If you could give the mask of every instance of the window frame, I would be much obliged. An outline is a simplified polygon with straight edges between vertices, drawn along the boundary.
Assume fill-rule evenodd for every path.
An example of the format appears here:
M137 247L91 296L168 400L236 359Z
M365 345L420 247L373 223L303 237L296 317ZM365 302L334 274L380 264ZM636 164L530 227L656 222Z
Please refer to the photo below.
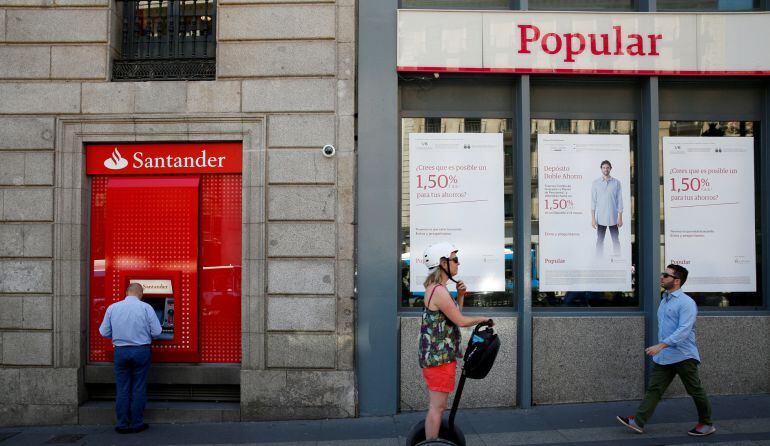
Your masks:
M121 41L119 47L122 54L113 61L112 81L173 80L214 80L216 76L216 31L217 7L216 0L187 0L118 0L120 19L122 23ZM157 19L166 28L163 35L157 34L155 43L149 38L138 42L137 37L144 27L138 12L146 4L146 11L153 11L157 2L157 16L150 12L145 20ZM189 29L184 26L185 18L191 18L195 24L204 23L206 26L195 26ZM181 31L192 33L192 37L179 35ZM192 15L187 13L192 2ZM145 52L141 49L146 43ZM165 15L161 13L165 7ZM203 36L198 36L203 31Z

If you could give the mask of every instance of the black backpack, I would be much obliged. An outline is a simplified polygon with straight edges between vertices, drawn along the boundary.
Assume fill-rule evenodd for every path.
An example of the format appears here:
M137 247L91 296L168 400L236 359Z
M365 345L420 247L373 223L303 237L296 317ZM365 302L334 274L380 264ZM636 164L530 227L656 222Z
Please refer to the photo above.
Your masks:
M500 347L500 342L492 327L491 320L480 324L475 327L470 337L464 356L463 374L468 378L475 379L482 379L486 377L493 365Z

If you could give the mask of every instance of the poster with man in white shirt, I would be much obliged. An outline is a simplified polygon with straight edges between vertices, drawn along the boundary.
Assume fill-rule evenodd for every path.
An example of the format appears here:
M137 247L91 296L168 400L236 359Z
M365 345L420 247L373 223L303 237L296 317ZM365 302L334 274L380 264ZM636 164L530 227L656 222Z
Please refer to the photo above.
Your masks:
M632 291L631 236L629 224L631 220L630 203L630 135L539 134L538 139L538 229L539 291Z

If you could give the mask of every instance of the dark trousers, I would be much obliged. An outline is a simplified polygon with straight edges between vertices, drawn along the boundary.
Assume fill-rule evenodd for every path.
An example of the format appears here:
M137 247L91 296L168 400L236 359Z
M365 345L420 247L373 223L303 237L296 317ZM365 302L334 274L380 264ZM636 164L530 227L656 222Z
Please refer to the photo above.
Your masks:
M603 255L603 248L606 231L609 227L609 229L613 244L613 248L614 254L620 254L620 247L618 227L617 225L607 226L597 225L597 236L596 249L597 255Z
M712 425L710 402L700 382L698 371L698 362L692 358L680 362L668 365L660 365L653 362L649 386L635 416L635 420L639 426L644 426L651 417L658 403L675 376L679 376L688 394L693 398L698 414L698 419L700 423Z
M136 428L143 424L143 414L147 399L147 378L151 362L151 350L149 345L145 346L130 346L116 347L114 357L114 368L116 383L116 403L117 427L122 428Z

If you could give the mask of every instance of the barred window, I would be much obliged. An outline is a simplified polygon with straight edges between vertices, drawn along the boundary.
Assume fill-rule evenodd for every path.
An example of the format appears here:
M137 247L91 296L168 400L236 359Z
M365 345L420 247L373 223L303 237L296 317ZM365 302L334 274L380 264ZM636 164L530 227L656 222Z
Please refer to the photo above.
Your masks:
M121 57L113 63L113 80L213 80L215 76L215 63L216 41L215 37L216 9L215 0L124 0L123 6Z

